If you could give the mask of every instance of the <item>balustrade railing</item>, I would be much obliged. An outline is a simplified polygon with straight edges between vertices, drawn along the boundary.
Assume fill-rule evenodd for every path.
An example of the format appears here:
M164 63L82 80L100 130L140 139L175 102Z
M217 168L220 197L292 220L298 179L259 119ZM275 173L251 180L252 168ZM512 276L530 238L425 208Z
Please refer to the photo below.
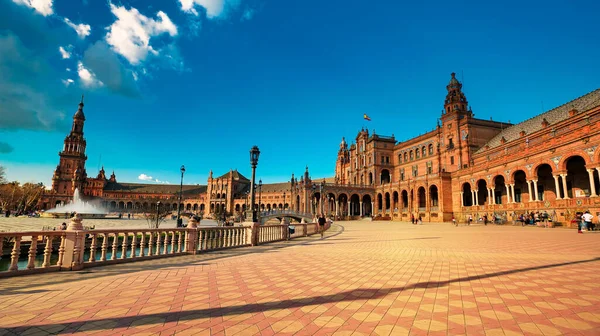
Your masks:
M190 220L189 228L142 229L109 229L91 230L83 229L80 218L75 218L68 230L24 232L0 232L0 277L41 272L64 270L77 270L98 265L102 265L197 253L214 250L256 245L308 236L319 232L319 224L311 223L243 226L231 227L215 227L197 228L197 222ZM323 229L327 230L331 225L327 223ZM294 232L290 233L290 226Z

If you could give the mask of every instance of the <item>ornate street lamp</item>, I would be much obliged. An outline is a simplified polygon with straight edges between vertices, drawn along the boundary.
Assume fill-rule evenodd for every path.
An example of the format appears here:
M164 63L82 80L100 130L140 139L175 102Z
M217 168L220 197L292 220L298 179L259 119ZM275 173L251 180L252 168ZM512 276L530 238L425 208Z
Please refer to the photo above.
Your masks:
M182 225L182 218L181 220L180 215L182 196L182 191L183 179L185 171L185 167L183 164L180 168L181 176L180 190L178 202L177 221L177 227L181 227Z
M287 193L283 192L283 201L282 210L285 210L286 208L285 204L287 203L285 203L286 199L286 194Z
M255 172L259 157L260 151L257 146L253 146L250 151L250 161L252 169L252 174L250 190L251 196L251 207L252 211L247 214L246 220L248 221L257 222L257 216L255 208L254 210L255 198Z
M324 179L320 185L320 198L319 203L320 201L320 211L322 215L324 213L323 204L323 190L325 185L325 181Z

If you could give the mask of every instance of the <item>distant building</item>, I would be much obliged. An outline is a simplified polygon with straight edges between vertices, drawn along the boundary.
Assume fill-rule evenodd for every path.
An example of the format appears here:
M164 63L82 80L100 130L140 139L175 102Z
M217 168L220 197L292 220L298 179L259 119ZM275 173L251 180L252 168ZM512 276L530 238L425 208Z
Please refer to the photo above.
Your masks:
M338 150L334 177L313 181L307 168L299 180L292 175L289 181L264 185L256 190L256 206L263 210L282 209L316 213L320 212L341 217L377 216L397 220L410 220L411 216L421 216L424 221L450 221L453 215L460 221L471 215L476 219L484 215L510 221L525 213L546 211L557 221L570 220L576 212L585 210L600 211L600 199L598 195L600 159L600 89L515 125L508 123L475 118L460 84L453 73L449 82L440 121L433 131L399 143L394 136L384 136L362 129L349 145L343 137ZM86 168L83 98L74 116L71 132L65 139L63 149L59 154L59 163L53 175L52 189L43 196L39 208L48 209L70 200L76 188L83 190L84 197L96 199L115 212L140 212L153 210L158 200L176 210L180 185L118 183L114 171L108 179L103 167L95 178L87 177ZM211 171L206 185L184 185L182 208L186 212L207 214L224 211L240 215L248 208L250 181L235 169L215 179Z

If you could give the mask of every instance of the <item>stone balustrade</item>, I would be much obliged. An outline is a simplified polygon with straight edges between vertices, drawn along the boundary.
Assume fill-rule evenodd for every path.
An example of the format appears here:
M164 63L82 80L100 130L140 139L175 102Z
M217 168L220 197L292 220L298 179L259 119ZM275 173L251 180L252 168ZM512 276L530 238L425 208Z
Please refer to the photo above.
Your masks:
M0 232L0 277L64 270L78 270L96 266L198 253L215 250L257 245L303 237L318 233L318 224L314 223L263 225L224 227L213 227L199 228L197 220L191 219L187 228L141 229L116 229L84 230L81 218L76 217L71 220L68 230L54 231L14 232ZM294 227L294 233L290 235L290 226ZM326 223L325 230L330 227L330 223Z

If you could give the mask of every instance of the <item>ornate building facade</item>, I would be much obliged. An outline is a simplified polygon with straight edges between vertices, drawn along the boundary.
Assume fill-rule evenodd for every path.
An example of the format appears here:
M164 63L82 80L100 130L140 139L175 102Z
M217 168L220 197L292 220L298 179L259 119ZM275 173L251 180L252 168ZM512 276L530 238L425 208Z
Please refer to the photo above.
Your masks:
M511 221L524 212L548 211L555 221L569 221L575 212L585 210L600 211L600 199L598 195L600 161L600 89L517 124L513 124L475 118L461 84L453 73L448 84L442 115L434 130L405 141L398 142L394 135L384 136L362 129L349 145L343 137L338 149L334 177L313 180L307 167L299 180L293 174L288 182L257 185L255 207L262 210L285 209L344 217L374 216L398 220L410 220L411 216L422 217L424 221L450 221L454 215L459 221L470 215L476 218L485 214ZM157 200L177 211L179 185L119 183L114 172L107 178L103 167L94 178L88 177L85 169L86 147L83 130L85 120L83 98L74 116L71 132L65 139L53 177L52 188L41 200L39 208L46 209L71 200L75 189L83 190L84 197L97 200L110 210L117 212L143 212L155 208ZM183 211L208 214L225 212L241 215L248 208L250 181L236 170L232 170L216 178L210 171L206 185L183 185L182 206Z

